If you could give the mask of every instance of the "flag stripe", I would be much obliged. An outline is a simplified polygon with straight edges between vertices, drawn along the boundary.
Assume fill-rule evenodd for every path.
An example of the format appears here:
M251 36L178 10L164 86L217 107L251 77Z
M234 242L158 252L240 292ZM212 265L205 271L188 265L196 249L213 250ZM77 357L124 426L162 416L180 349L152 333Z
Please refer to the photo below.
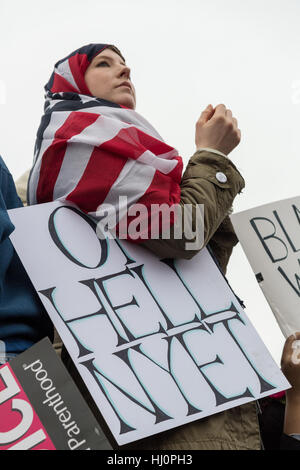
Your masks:
M38 203L53 201L53 191L63 160L68 143L67 142L73 135L78 134L86 127L93 123L98 117L98 115L90 113L89 114L77 112L72 112L61 127L56 132L51 146L47 148L47 149L43 156L40 171L40 178L37 190L37 199Z
M117 155L112 159L111 154L98 147L93 150L93 151L81 179L80 180L73 191L66 197L66 199L78 205L85 213L96 212L99 205L105 200L110 188L117 179L119 174L128 160L121 155ZM105 171L105 169L109 169L109 171Z
M61 76L70 83L77 92L79 92L80 91L75 81L70 68L69 62L67 59L65 62L58 65L56 69L56 73Z
M46 152L51 146L54 139L55 129L61 127L70 113L68 112L59 113L51 114L49 125L45 128L43 130L41 138L39 140L39 148L33 168L32 168L28 184L28 200L30 204L35 204L38 202L37 197L37 188L39 181L43 182L42 177L40 180L40 172L41 166L44 161L44 156Z

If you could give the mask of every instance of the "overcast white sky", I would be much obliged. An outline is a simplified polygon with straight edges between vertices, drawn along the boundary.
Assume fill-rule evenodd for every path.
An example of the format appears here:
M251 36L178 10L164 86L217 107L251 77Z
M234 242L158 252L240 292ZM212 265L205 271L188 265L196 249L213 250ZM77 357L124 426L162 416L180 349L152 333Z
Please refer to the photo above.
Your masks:
M300 157L299 153L300 141L300 0L128 0L25 0L0 0L0 49L1 53L0 74L0 152L14 176L18 177L31 166L35 134L42 114L43 102L43 86L47 82L56 61L82 45L92 42L113 43L120 48L132 70L132 76L137 92L137 111L152 123L167 143L177 148L186 163L194 151L194 131L195 123L206 104L225 103L239 120L243 141L231 155L233 160L245 178L247 186L243 194L237 197L234 206L235 212L280 199L299 195ZM229 265L228 276L234 290L247 303L246 311L276 360L280 358L283 338L242 251L238 246Z

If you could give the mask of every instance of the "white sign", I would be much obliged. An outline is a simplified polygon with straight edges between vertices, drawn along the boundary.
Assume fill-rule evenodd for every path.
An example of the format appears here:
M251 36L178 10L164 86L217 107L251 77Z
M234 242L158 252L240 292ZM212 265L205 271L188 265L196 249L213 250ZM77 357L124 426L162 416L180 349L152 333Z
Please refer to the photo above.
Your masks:
M296 197L261 206L232 215L231 219L238 237L247 256L261 288L268 302L284 335L288 337L293 333L300 330L300 197Z
M250 323L231 290L206 249L191 260L161 260L142 247L126 242L110 239L99 240L95 234L96 226L75 208L55 202L11 211L10 216L16 228L11 237L18 253L37 291L87 386L119 445L131 442L288 388L289 385Z

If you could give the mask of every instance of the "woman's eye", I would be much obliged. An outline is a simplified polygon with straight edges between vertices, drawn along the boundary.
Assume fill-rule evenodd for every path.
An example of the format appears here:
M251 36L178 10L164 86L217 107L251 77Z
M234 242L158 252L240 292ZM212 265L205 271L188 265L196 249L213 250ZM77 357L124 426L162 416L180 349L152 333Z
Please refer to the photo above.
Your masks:
M97 66L98 67L104 65L105 65L109 66L108 62L104 61L102 61L98 63Z

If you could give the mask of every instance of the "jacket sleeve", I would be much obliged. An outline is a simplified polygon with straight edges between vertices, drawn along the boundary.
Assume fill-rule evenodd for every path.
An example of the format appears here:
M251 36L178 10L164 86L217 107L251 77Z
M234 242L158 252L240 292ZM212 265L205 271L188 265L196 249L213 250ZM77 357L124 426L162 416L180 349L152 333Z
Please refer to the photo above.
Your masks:
M182 209L182 219L184 219L185 206L188 204L194 207L198 204L204 204L204 239L200 248L193 250L186 250L186 242L192 242L183 235L181 239L174 238L174 227L171 228L170 239L153 239L144 241L143 245L159 256L174 258L190 259L210 242L213 250L224 272L234 245L238 242L228 215L231 209L234 198L245 186L244 180L235 166L229 159L208 151L197 151L191 158L184 173L181 183L181 196L180 205ZM196 227L194 211L192 221L193 231ZM222 173L223 177L218 179L218 174Z

